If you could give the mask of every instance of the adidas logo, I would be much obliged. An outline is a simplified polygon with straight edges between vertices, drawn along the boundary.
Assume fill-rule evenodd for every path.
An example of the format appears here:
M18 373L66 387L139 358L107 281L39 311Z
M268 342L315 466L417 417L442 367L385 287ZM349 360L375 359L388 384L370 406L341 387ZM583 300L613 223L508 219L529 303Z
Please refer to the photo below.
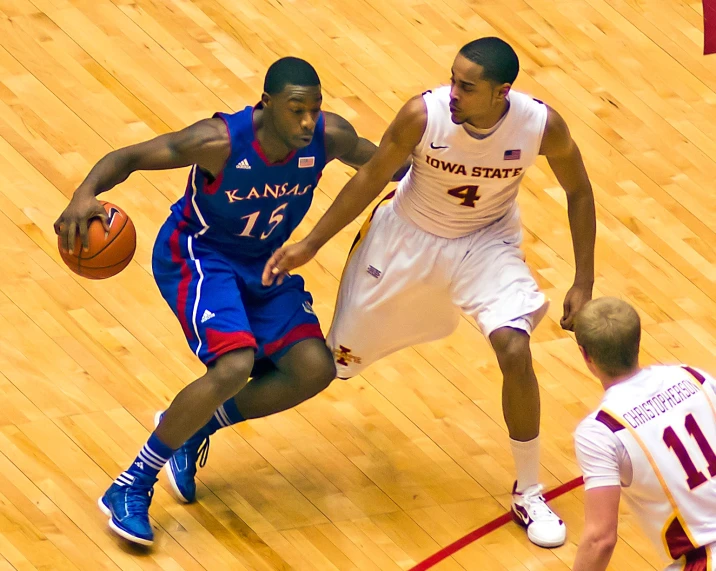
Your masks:
M238 169L250 170L251 168L250 164L246 158L245 158L237 164L236 167Z
M207 309L206 309L203 314L201 319L201 323L203 323L215 317L214 313Z
M140 470L144 470L144 463L142 461L138 461L134 463Z

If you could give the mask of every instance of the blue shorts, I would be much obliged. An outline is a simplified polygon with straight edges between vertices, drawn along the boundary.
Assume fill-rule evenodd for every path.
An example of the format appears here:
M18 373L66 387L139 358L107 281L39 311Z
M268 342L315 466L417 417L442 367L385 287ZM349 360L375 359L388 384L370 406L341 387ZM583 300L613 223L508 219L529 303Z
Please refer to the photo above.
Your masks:
M152 265L155 280L163 296L179 320L191 349L207 365L223 354L241 348L254 348L257 360L268 357L275 363L295 344L307 338L324 338L312 306L312 297L304 288L304 280L298 275L289 276L281 285L265 287L260 282L266 259L237 259L218 252L182 230L183 223L170 217L161 228L154 247Z

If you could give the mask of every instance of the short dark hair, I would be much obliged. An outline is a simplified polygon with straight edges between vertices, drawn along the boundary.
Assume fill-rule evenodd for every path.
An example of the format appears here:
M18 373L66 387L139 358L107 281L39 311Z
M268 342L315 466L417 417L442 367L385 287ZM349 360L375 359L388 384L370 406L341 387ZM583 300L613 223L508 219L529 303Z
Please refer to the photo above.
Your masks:
M589 301L577 314L574 321L574 329L577 342L600 369L611 377L615 377L630 371L638 364L638 360L641 332L640 318L635 309L625 301L612 297L602 297Z
M264 83L264 91L270 95L279 93L284 89L286 85L311 86L317 86L321 84L317 73L313 66L306 61L302 59L294 57L285 57L278 60L271 65L267 71Z
M519 73L519 59L513 48L506 42L496 37L484 37L470 42L461 48L459 54L474 63L483 67L482 78L491 81L498 84L513 83Z

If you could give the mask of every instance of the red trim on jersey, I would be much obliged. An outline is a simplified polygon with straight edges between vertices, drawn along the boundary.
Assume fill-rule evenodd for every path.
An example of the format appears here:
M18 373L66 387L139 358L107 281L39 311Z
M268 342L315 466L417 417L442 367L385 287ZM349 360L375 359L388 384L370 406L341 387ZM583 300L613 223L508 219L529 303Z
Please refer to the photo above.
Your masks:
M276 162L271 162L266 155L259 142L257 137L252 142L252 147L254 150L266 165L267 166L281 166L285 165L293 159L296 154L296 150L291 150L287 156L283 160Z
M703 546L695 550L686 554L686 564L683 571L708 571L708 556L706 547Z
M266 344L264 348L265 355L269 356L299 341L310 338L314 338L325 339L318 324L302 324L292 329L283 337L276 341Z
M188 295L188 291L192 278L192 273L187 261L181 254L181 248L179 242L182 233L181 230L187 225L183 220L172 233L169 239L169 245L173 262L180 265L180 272L181 278L179 282L177 294L177 312L179 321L187 339L193 340L195 338L194 333L188 322L186 314Z
M704 376L699 373L699 372L688 366L685 365L681 367L691 374L699 383L703 385L704 384L706 380Z
M191 213L192 205L191 201L193 192L191 178L194 174L190 172L185 195L184 199L184 207L182 213L185 219L191 219Z
M204 187L204 192L209 195L214 195L218 190L223 180L224 176L224 170L222 170L212 183L208 183L208 179L206 177L206 173L200 171L207 181Z
M257 344L254 335L248 331L228 332L224 332L213 329L205 328L205 334L207 345L207 351L213 354L211 358L207 363L212 361L224 354L236 349L247 348L257 349Z
M596 416L596 420L602 423L606 426L613 432L617 432L624 429L624 426L608 413L602 410L600 410Z
M267 166L283 166L293 159L296 154L296 150L291 150L287 156L283 160L276 162L271 162L266 155L258 140L256 128L253 118L256 110L263 108L263 104L260 102L253 108L252 115L252 127L254 139L252 142L252 147L258 155Z
M691 542L678 518L674 517L664 534L664 538L669 551L670 556L675 560L697 549Z

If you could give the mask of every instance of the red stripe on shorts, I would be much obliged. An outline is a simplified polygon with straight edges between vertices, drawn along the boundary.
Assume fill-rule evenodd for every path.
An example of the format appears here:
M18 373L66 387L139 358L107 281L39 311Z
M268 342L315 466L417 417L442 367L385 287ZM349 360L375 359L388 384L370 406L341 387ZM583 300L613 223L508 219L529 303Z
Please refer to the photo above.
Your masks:
M307 338L314 338L325 339L318 324L302 324L292 329L283 337L278 340L265 345L264 350L265 355L269 356L292 344Z
M708 571L708 559L706 547L703 546L695 550L686 554L686 564L683 571Z
M234 332L224 332L207 328L205 331L207 346L207 351L212 354L207 364L224 354L236 349L247 348L257 349L257 344L254 335L249 332L244 331Z
M177 299L177 313L179 321L187 339L191 340L195 339L194 333L187 320L186 309L188 298L188 292L192 277L191 269L188 264L186 259L181 255L181 249L179 241L182 234L181 229L185 225L182 221L172 233L169 240L172 262L180 265L180 272L181 278L178 286Z

